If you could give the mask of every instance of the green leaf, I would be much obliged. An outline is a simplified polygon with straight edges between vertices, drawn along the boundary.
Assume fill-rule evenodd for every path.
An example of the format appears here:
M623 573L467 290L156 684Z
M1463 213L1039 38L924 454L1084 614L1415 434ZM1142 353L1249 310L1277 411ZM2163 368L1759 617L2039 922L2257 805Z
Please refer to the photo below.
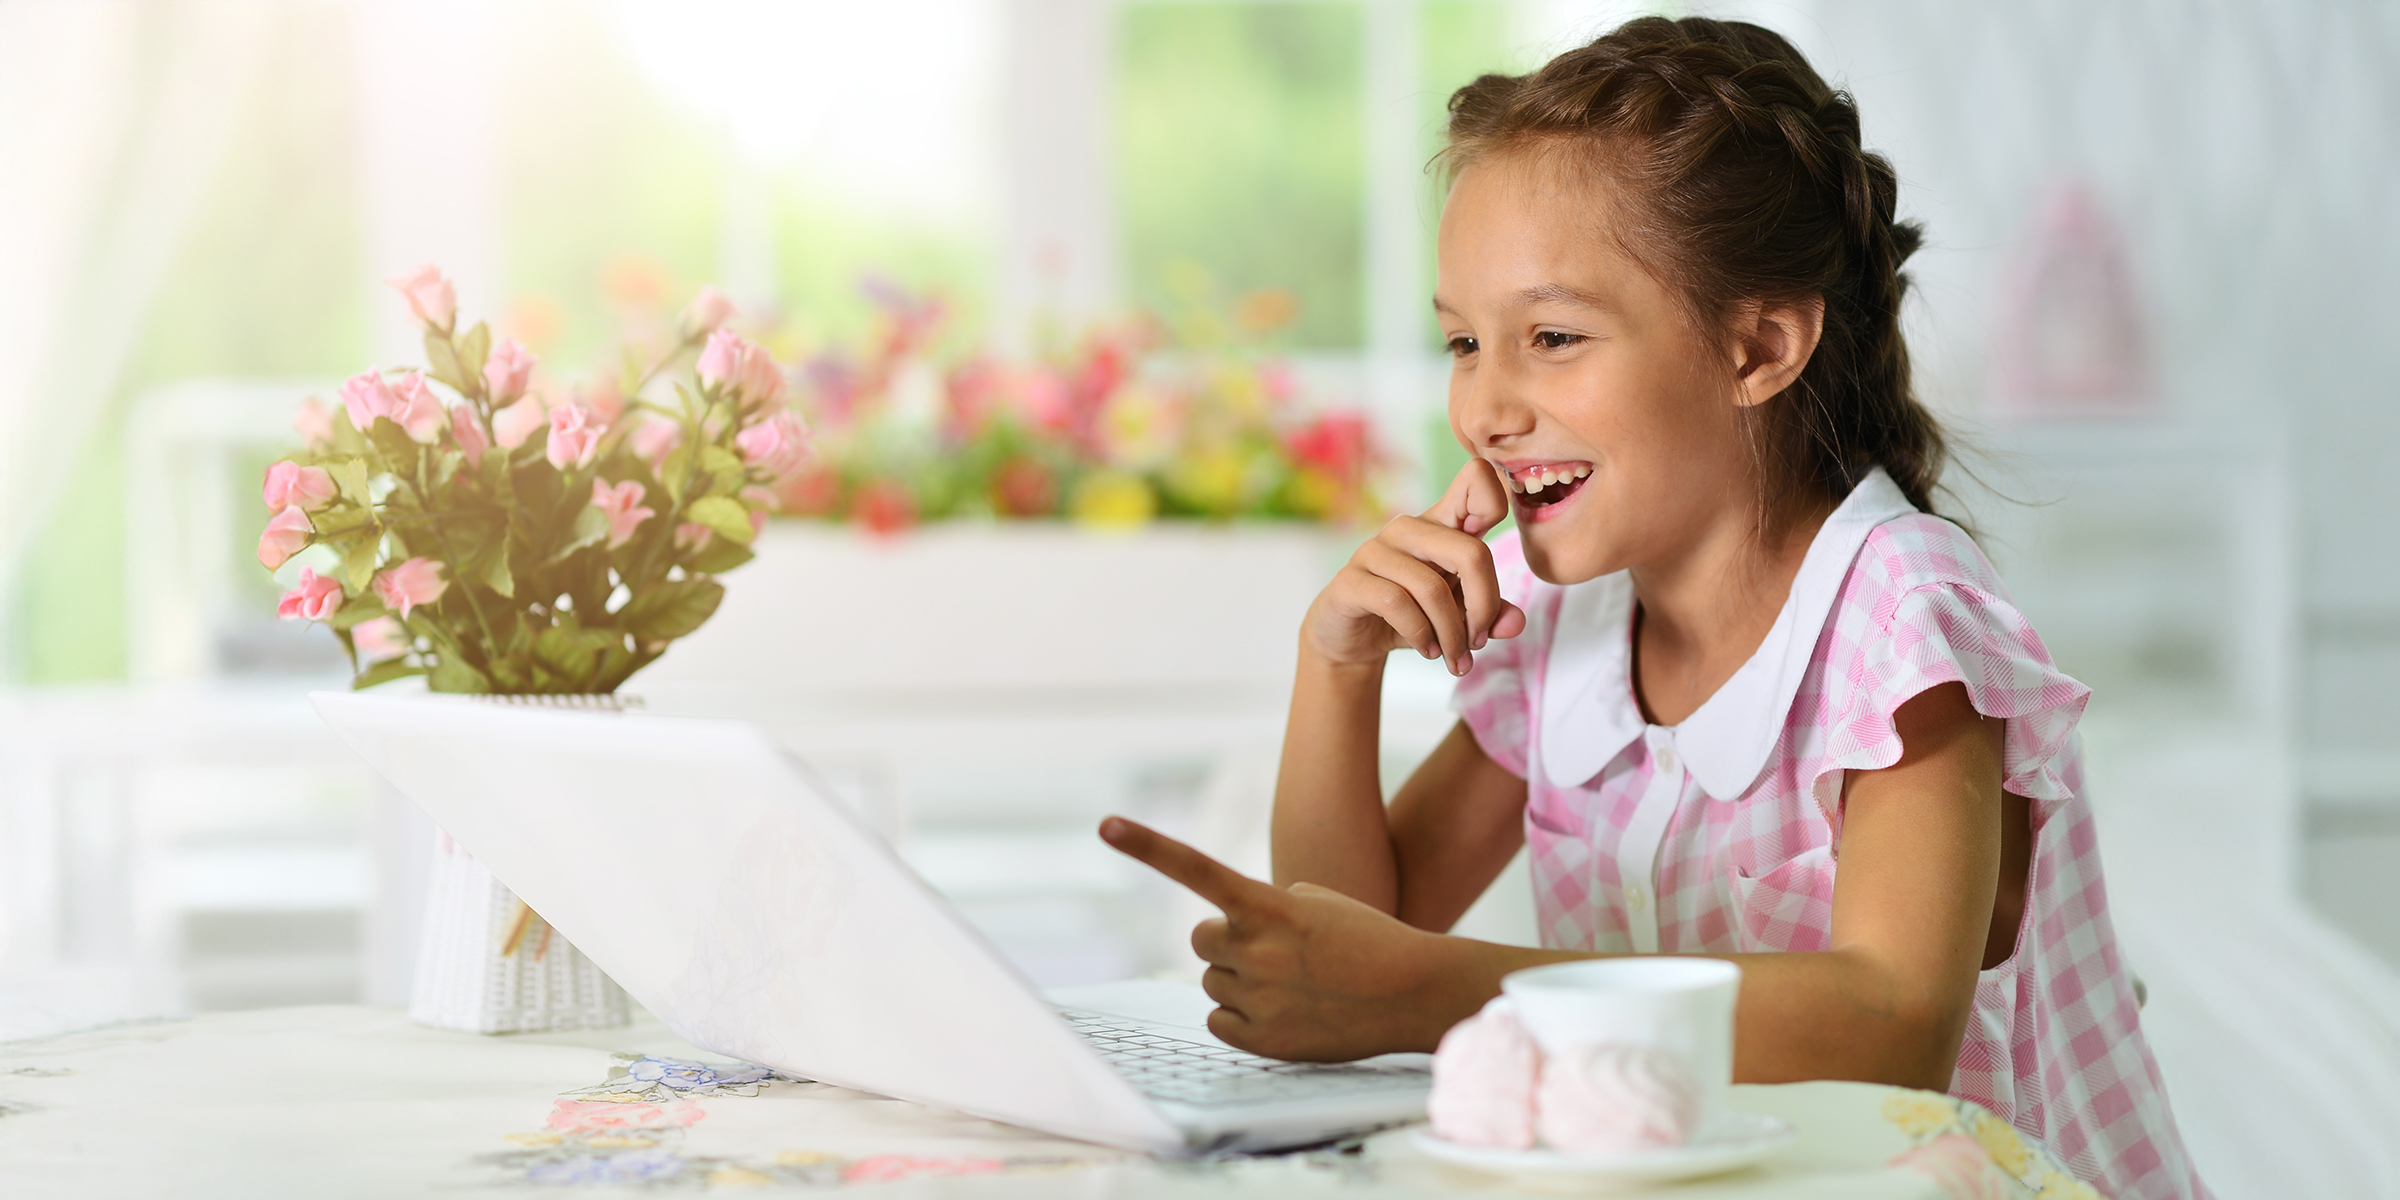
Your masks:
M325 538L330 539L359 530L372 524L375 518L368 508L342 505L321 510L311 516L311 521L317 532Z
M491 348L492 338L487 324L479 322L461 338L458 353L461 366L469 377L479 384Z
M596 659L595 649L576 632L560 625L543 631L535 640L532 653L538 665L548 670L563 682L580 686L591 677Z
M490 682L483 673L461 661L445 656L428 673L428 683L430 690L437 693L476 694L488 693L491 689Z
M418 446L399 425L388 417L377 416L368 437L384 461L399 472L416 461Z
M341 569L345 590L352 595L363 595L368 588L378 562L381 538L366 535L351 543L345 550Z
M356 428L349 418L346 404L337 401L332 406L333 428L332 447L334 453L344 455L358 455L367 453L370 448L364 434Z
M715 612L723 597L723 587L712 579L702 577L658 582L636 593L618 616L625 628L643 641L669 641L686 636L698 628Z
M358 673L353 679L352 686L354 690L361 690L397 679L426 673L426 668L409 664L404 656L375 663Z
M606 515L596 506L587 505L575 515L567 541L545 561L545 565L555 565L585 547L597 544L606 538L609 527Z
M366 463L362 458L351 457L335 465L330 472L342 497L354 504L363 507L371 506L372 501L370 482L371 476Z
M348 630L359 624L387 615L388 611L371 590L350 596L327 623L333 628L339 630Z
M752 560L756 555L750 548L726 539L717 538L712 540L687 561L687 569L695 573L713 575L734 569Z
M748 545L755 535L749 519L748 510L739 500L723 496L707 496L692 502L684 512L688 520L703 525L722 537L741 545Z
M749 481L748 469L739 456L718 445L704 445L700 453L701 468L713 478L715 490L726 495L737 495Z
M462 394L472 394L458 354L447 334L429 328L423 338L432 377Z
M514 599L515 581L508 562L508 541L504 535L487 545L472 561L472 578L502 597Z
M690 468L693 451L688 438L666 456L660 467L661 480L671 501L680 502L683 497L684 485Z

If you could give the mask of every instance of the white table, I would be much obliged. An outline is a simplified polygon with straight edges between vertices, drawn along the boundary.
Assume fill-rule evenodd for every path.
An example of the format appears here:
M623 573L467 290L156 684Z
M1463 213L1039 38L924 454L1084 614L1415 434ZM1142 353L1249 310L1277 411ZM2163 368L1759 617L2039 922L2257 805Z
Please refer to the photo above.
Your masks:
M386 1197L532 1186L551 1180L651 1177L643 1190L824 1189L872 1184L871 1197L1160 1197L1339 1193L1373 1199L1510 1193L1508 1184L1444 1169L1417 1154L1404 1131L1382 1134L1355 1150L1184 1163L1154 1160L816 1083L773 1083L751 1096L719 1094L657 1106L559 1097L609 1078L612 1050L709 1059L653 1023L609 1031L491 1038L422 1029L388 1008L333 1006L213 1014L188 1020L128 1025L0 1046L0 1194L30 1197ZM1759 1168L1671 1190L1686 1200L1930 1200L1969 1193L1931 1168L1890 1164L1930 1137L1924 1114L1953 1109L1943 1097L1863 1084L1814 1083L1735 1089L1738 1106L1783 1116L1802 1132L1798 1142Z

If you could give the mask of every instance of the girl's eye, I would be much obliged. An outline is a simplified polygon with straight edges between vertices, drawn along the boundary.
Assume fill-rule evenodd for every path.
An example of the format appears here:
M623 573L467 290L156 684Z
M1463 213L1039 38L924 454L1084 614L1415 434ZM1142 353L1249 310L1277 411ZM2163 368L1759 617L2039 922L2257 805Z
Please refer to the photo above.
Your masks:
M1477 340L1471 336L1461 335L1450 338L1448 342L1448 350L1455 357L1463 357L1475 354L1479 347Z
M1535 334L1535 342L1544 349L1553 350L1562 349L1585 340L1582 335L1546 330Z

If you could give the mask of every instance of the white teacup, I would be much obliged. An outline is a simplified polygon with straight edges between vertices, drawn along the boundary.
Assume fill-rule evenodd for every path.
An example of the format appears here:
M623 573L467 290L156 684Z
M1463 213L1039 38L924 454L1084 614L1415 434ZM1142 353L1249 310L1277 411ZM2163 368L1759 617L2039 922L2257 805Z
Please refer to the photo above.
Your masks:
M1520 1020L1545 1053L1553 1056L1575 1047L1601 1043L1629 1043L1647 1046L1680 1059L1700 1091L1701 1129L1709 1128L1723 1115L1731 1082L1734 1007L1741 974L1739 966L1725 960L1669 956L1637 956L1561 963L1514 972L1502 978L1502 990L1515 1004Z

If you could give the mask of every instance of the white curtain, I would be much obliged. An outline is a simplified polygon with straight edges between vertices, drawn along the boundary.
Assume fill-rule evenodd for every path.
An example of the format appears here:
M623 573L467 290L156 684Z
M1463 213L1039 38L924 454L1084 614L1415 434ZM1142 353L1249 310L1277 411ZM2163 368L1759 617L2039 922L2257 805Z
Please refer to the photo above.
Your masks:
M148 309L210 179L277 14L273 6L91 0L14 0L0 6L0 630L14 631L13 606L29 542L60 493L115 391Z

